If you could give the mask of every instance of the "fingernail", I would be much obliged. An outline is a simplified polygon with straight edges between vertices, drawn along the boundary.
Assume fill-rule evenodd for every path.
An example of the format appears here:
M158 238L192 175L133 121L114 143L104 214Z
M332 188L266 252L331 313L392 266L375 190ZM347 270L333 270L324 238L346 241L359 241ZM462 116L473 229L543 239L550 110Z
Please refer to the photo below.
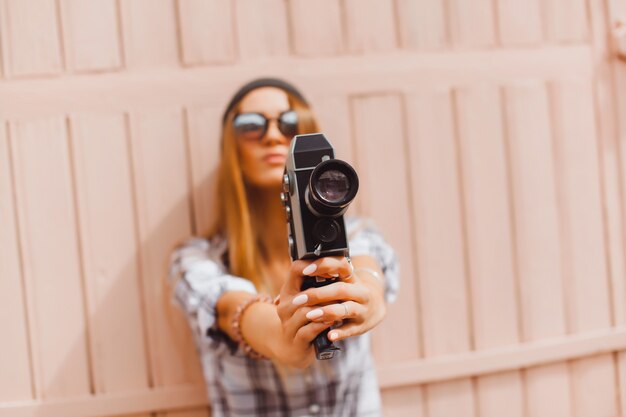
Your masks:
M306 314L306 317L311 320L314 319L323 315L323 310L319 309L316 309L311 311Z
M295 305L300 305L305 304L308 300L308 296L305 294L300 294L293 299L292 302Z
M339 277L339 274L337 273L333 273L335 274L330 274L330 276L335 278Z
M313 273L317 270L317 265L315 264L311 264L309 265L303 269L302 273L305 275L309 275Z
M328 338L331 340L335 340L337 337L338 336L336 332L331 332L328 334Z

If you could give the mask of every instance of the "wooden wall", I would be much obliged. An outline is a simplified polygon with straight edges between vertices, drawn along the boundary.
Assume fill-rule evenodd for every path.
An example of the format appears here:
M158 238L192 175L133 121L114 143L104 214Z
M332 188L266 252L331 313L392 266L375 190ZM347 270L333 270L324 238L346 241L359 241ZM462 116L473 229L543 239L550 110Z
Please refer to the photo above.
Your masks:
M609 35L614 15L626 12L624 0L83 0L0 0L0 329L0 417L142 416L195 417L210 415L198 363L183 317L168 300L164 281L169 251L180 238L205 232L211 216L220 114L235 88L252 77L281 76L302 87L342 157L355 164L363 182L355 211L373 217L397 250L402 264L402 293L383 326L375 330L374 346L387 417L610 417L626 415L626 284L624 252L626 161L626 64L616 62Z

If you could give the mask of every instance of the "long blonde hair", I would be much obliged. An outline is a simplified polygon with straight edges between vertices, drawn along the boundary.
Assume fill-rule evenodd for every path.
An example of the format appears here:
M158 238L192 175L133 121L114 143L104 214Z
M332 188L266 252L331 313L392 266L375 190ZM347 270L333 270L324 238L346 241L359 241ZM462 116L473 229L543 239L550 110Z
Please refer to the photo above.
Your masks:
M219 234L227 239L229 272L233 274L250 280L258 290L267 290L269 284L265 280L260 271L264 270L265 262L261 255L263 242L257 242L254 231L254 224L250 209L250 197L246 188L241 169L237 142L232 124L235 116L239 110L241 103L237 103L227 115L222 131L222 156L218 172L218 180L217 217L213 226L209 233L209 237ZM290 108L298 112L298 133L302 134L319 132L318 123L309 106L288 91L284 90L288 97Z

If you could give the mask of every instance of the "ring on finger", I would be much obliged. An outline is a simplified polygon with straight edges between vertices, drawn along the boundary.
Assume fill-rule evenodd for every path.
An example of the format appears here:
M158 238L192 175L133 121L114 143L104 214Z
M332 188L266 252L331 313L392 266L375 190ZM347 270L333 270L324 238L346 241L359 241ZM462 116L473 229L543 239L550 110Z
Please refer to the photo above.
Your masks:
M349 315L349 311L347 305L347 303L343 302L345 303L342 303L343 308L344 306L345 312L344 317L348 317Z

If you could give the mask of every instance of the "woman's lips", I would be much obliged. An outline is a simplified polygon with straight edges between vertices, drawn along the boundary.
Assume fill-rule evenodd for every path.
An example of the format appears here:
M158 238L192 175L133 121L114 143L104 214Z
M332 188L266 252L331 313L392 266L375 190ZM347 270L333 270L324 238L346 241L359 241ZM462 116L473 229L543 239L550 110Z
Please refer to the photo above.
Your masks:
M286 155L280 154L268 154L270 155L266 155L263 159L264 161L270 164L284 164L286 160Z

